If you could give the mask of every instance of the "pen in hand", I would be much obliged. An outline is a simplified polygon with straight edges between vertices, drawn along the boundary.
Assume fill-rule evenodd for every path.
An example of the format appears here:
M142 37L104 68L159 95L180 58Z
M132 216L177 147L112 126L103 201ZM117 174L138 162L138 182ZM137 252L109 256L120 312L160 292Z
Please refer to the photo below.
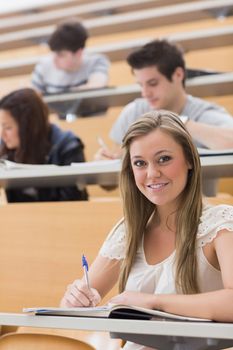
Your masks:
M88 274L88 263L85 256L83 254L82 256L82 264L84 272L85 281L87 285L89 290L90 290L90 286Z
M90 287L90 285L88 273L88 263L85 256L83 254L82 257L82 264L84 272L84 276L87 287L89 289L89 293L86 293L86 290L84 293L89 300L89 307L95 307L101 300L101 299L100 295L96 289Z
M105 149L108 149L108 147L101 137L99 136L98 135L97 140L98 142L101 147Z

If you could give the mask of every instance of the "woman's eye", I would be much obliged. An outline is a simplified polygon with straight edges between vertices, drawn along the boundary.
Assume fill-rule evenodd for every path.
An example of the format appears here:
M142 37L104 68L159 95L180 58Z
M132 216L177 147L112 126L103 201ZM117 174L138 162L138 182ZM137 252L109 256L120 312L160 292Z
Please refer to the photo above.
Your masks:
M169 156L163 156L159 158L159 163L163 163L167 162L172 158Z
M134 161L133 165L137 167L141 167L145 165L145 162L141 160L138 160Z

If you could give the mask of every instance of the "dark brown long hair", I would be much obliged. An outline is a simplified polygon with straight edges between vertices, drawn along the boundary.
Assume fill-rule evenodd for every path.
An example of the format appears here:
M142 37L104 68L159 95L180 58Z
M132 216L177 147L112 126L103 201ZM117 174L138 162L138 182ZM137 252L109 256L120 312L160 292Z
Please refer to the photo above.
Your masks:
M0 156L16 162L24 163L39 164L45 163L46 156L49 150L50 145L49 142L49 130L50 128L48 118L49 111L47 105L42 100L40 96L31 88L24 88L12 92L1 99L0 104L0 109L7 111L17 123L19 131L20 147L15 150L8 149L2 139L0 150Z

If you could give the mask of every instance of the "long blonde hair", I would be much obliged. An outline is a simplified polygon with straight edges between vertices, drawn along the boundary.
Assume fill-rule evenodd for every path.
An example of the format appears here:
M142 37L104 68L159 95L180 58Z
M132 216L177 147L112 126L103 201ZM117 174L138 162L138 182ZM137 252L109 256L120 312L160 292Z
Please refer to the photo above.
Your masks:
M176 222L177 233L176 234L176 289L186 294L198 292L199 289L197 281L196 242L196 236L202 210L201 175L201 167L198 153L190 135L184 125L176 114L165 110L148 112L131 125L123 140L123 145L124 153L120 178L120 185L123 202L126 231L127 233L126 257L122 264L122 268L119 285L122 292L124 290L136 253L149 220L152 214L157 215L157 207L152 203L140 192L135 183L133 172L130 159L130 144L137 138L148 134L156 129L159 129L168 134L182 147L185 158L191 166L187 178L187 183L182 193L179 207L177 211Z

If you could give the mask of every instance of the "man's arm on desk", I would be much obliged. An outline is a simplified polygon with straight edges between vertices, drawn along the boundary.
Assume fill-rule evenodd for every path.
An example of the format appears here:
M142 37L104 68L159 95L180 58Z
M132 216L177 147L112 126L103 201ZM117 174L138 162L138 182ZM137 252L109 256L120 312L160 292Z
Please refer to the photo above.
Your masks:
M186 128L190 133L193 139L196 140L206 146L207 148L212 149L228 149L233 148L233 127L224 127L212 125L196 122L192 120L188 120L186 124Z
M217 150L232 149L233 147L233 128L229 127L224 127L214 126L196 122L191 120L187 120L186 127L190 133L193 139L196 140L204 145L209 149L219 149ZM122 150L119 144L115 143L115 146L111 150L108 148L102 147L96 152L95 157L96 160L110 159L114 159L121 158L122 154Z
M94 89L106 87L108 83L108 79L107 75L100 72L94 72L89 78L86 84L81 85L77 88L72 89L72 91L78 91L88 89Z

